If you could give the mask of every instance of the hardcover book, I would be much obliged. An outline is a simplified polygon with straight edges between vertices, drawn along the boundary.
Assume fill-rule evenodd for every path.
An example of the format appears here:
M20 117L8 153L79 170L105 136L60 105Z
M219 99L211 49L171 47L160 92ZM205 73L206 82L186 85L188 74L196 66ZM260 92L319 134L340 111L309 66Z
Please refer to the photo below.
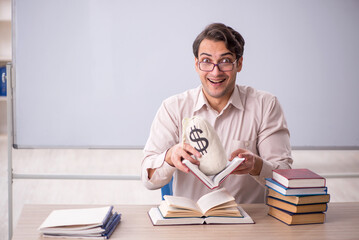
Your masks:
M165 201L162 201L159 207L153 208L149 211L149 216L154 226L155 225L169 225L186 224L223 223L233 224L236 223L254 223L248 214L236 203L234 198L223 188L209 193L203 196L196 202L189 198L174 196L164 196Z
M323 177L315 173L308 169L275 169L277 170L273 170L273 180L277 181L279 183L288 188L297 188L318 187L325 187L326 185L326 179Z
M325 212L327 209L327 204L325 203L308 204L302 205L297 205L290 203L286 202L282 200L271 197L267 197L267 205L274 207L293 213L301 213L320 212Z
M113 213L113 206L106 207L81 209L75 209L53 210L41 225L38 230L41 232L44 237L71 238L79 238L102 239L107 239L111 236L121 219L121 214Z
M289 225L308 224L320 223L324 223L325 221L325 213L321 212L317 213L298 213L296 214L292 213L272 207L269 207L269 211L268 214L273 217Z
M286 196L279 193L271 189L268 189L268 196L288 202L298 205L310 204L319 203L328 203L330 200L330 196L329 194L319 195L315 195L295 196Z
M214 216L204 217L177 217L167 218L163 217L159 208L155 207L150 209L148 213L152 223L154 226L167 225L180 225L203 224L253 224L255 223L252 218L248 215L242 207L237 206L239 212L241 213L242 217L218 217Z
M193 164L188 160L184 160L182 161L198 179L202 181L209 189L213 189L218 188L223 181L244 161L244 158L240 158L236 157L232 161L228 161L227 165L226 166L222 171L217 174L212 176L208 176L206 175L201 171L200 170L197 165Z
M327 187L306 188L287 188L275 181L271 178L266 178L266 186L282 194L283 195L290 196L297 195L295 196L312 195L322 195L327 194Z

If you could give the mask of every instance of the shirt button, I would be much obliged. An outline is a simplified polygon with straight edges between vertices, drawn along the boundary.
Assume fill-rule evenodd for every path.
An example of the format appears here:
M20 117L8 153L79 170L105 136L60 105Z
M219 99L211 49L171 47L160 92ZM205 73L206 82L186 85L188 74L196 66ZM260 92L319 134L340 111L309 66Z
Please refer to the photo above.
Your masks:
M245 142L245 147L249 147L249 142Z

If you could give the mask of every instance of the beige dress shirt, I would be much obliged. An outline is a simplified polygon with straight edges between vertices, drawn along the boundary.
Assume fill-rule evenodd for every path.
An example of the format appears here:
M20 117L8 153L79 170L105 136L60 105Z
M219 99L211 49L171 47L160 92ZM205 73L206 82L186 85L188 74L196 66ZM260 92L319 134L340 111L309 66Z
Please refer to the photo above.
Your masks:
M144 149L144 158L142 162L142 180L147 189L158 189L165 185L173 178L173 195L193 198L196 202L201 196L211 191L191 173L181 172L164 161L167 150L176 144L182 141L182 119L196 115L206 119L215 129L226 151L228 157L238 148L247 149L263 158L263 166L259 176L231 174L220 186L227 189L235 198L238 203L263 203L265 199L265 178L272 177L272 170L279 168L291 168L292 161L288 127L282 109L276 97L268 93L256 90L250 87L236 85L232 95L224 109L219 113L210 106L202 91L201 86L171 97L164 101L158 111L152 124L149 137ZM156 170L151 179L148 179L148 171L151 168Z

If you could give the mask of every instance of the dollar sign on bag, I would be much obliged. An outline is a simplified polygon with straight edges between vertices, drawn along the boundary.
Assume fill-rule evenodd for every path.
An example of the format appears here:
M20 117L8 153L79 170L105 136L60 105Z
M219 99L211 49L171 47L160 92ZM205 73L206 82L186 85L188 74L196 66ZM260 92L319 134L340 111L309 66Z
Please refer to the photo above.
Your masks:
M190 140L197 143L198 148L196 147L194 148L198 151L203 155L205 155L203 154L208 152L206 150L209 144L208 140L206 138L202 137L200 137L200 134L204 132L200 129L196 128L196 126L193 126L193 129L191 126L190 139Z

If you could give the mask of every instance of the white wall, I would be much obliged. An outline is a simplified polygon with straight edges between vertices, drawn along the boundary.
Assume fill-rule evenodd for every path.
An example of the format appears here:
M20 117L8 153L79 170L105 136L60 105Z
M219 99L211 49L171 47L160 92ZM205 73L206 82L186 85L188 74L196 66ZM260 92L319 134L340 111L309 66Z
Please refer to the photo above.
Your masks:
M357 65L359 53L358 1L319 0L315 1L273 0L238 1L234 0L221 1L213 0L192 1L136 0L132 1L42 0L15 0L15 51L14 62L16 82L15 95L15 143L22 147L123 147L144 146L152 120L162 100L169 96L200 84L194 69L191 45L197 34L210 22L224 22L241 32L246 40L243 71L238 75L238 82L271 92L277 96L282 104L290 128L292 145L304 147L339 146L359 147L359 109L356 105L359 101L359 69Z

